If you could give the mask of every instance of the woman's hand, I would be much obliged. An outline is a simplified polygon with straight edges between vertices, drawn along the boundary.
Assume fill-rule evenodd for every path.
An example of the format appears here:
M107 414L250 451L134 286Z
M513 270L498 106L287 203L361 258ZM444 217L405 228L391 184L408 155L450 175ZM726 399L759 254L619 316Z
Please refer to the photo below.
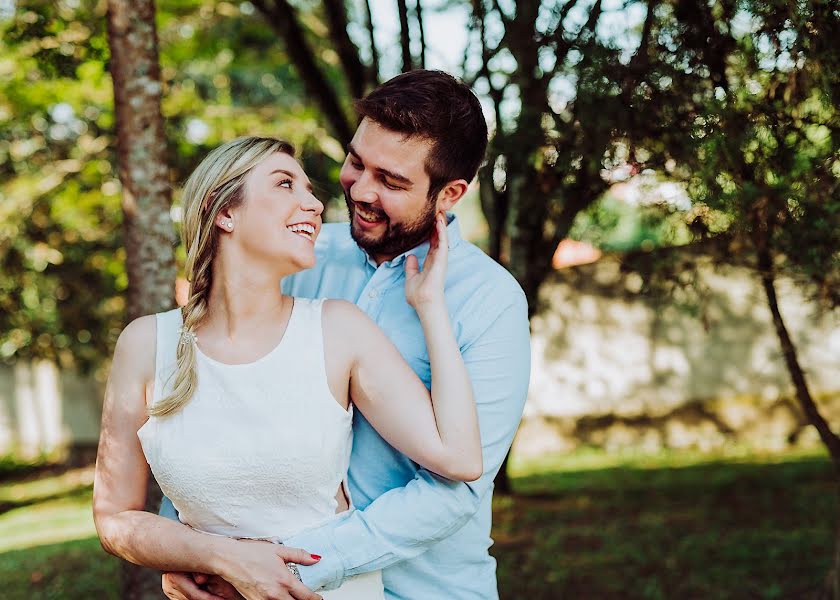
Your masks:
M303 565L311 565L317 563L319 559L302 550L262 541L238 540L231 540L230 546L231 550L226 567L220 575L234 586L241 595L248 600L322 600L320 596L306 588L292 573L285 563L292 562Z
M405 272L406 276L405 291L407 302L419 312L423 309L430 306L442 306L444 297L444 288L448 250L448 240L446 226L446 215L441 212L436 215L435 226L430 239L430 248L421 273L419 269L419 263L416 256L410 254L405 260Z

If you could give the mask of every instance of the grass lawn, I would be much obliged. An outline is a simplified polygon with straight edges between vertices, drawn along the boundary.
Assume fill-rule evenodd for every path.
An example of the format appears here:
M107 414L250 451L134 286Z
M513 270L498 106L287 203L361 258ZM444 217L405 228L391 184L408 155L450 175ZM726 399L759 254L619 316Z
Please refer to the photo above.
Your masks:
M829 567L837 509L829 462L825 456L814 452L774 456L735 454L716 457L687 453L609 455L598 451L584 451L527 463L512 461L511 469L517 496L496 498L493 554L498 559L500 593L503 600L644 598L648 599L801 598L811 596ZM91 469L78 469L35 479L8 477L0 485L0 596L6 600L117 598L118 561L104 554L96 540L90 513Z

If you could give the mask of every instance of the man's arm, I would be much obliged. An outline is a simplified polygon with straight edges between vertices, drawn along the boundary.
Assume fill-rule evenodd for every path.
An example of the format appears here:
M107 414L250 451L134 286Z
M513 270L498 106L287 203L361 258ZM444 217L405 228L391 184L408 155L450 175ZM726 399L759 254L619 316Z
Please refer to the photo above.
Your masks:
M303 532L285 541L289 546L306 549L323 557L319 564L299 568L304 582L310 589L333 589L341 584L345 577L380 569L418 555L459 529L475 514L486 494L491 492L493 481L516 433L526 398L530 369L530 343L526 300L520 292L514 303L505 308L462 353L471 378L480 422L484 468L483 477L472 483L451 482L422 469L405 487L390 490L376 499L364 510L353 511L320 527ZM406 514L412 514L412 520L405 519Z

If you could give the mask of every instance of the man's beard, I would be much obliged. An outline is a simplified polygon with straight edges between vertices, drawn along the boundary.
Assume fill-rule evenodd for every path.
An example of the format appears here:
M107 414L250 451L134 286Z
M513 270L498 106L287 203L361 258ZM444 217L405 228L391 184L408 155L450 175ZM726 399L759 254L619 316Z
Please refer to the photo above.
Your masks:
M436 210L435 203L430 199L423 211L418 217L409 222L395 224L390 222L386 214L380 210L367 205L363 205L364 210L375 213L385 220L386 228L384 234L374 237L357 228L355 223L354 202L345 190L345 198L351 222L351 235L355 242L372 257L386 257L393 258L427 241L430 237L435 226Z

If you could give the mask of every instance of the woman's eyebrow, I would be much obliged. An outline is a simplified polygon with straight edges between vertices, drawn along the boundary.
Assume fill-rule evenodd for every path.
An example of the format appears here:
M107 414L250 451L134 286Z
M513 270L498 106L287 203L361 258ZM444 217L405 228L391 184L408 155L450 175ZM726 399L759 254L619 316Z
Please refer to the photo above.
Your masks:
M284 174L294 180L298 179L293 173L287 170L283 169L276 169L269 174L271 176L278 173ZM307 190L313 193L313 188L311 182L307 180Z

